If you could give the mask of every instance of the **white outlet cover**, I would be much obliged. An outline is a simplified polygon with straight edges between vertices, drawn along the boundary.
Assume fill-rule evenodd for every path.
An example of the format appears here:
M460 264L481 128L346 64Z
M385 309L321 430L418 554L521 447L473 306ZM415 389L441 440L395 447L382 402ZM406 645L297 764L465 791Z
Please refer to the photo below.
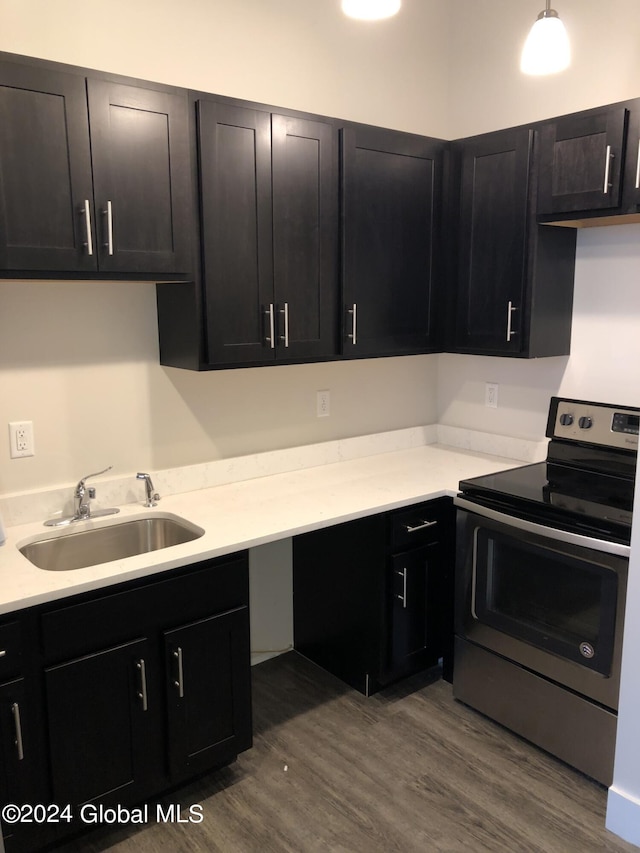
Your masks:
M22 421L18 422L9 422L10 458L18 458L31 457L35 455L33 431L33 423L30 421Z
M322 390L317 392L317 417L330 417L330 390Z

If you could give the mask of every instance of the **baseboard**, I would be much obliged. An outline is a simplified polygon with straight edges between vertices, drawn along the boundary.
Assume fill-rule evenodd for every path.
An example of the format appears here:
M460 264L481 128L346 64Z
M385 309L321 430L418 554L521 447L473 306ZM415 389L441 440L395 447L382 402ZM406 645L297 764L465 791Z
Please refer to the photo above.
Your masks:
M627 841L640 847L640 801L612 785L609 789L608 796L606 818L606 828Z

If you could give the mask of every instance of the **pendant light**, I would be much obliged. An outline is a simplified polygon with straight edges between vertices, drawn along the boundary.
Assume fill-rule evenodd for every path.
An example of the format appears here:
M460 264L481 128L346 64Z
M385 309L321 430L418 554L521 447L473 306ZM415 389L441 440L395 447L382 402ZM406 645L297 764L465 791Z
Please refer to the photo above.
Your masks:
M358 19L365 20L375 20L387 18L394 15L399 11L401 4L401 0L342 0L342 10L347 16Z
M538 16L529 33L522 52L520 67L522 72L531 75L543 75L555 73L566 69L570 63L570 44L565 28L557 12L550 8L550 0L546 0L546 7Z

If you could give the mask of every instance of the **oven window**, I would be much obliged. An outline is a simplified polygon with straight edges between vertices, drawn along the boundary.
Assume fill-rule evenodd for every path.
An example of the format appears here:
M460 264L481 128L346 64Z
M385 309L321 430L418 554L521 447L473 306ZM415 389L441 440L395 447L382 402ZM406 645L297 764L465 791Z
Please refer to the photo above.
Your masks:
M548 546L503 534L484 528L478 528L476 536L475 589L475 617L481 621L513 636L607 675L610 671L613 651L618 578L614 571L589 559Z

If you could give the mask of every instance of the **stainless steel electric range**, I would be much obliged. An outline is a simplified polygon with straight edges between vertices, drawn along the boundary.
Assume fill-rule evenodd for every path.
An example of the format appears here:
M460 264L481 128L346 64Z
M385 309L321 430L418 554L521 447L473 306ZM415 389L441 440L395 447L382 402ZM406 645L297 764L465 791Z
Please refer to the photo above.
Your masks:
M550 438L546 461L460 482L457 498L456 613L455 617L454 696L606 785L612 778L633 497L639 434L639 408L556 398L551 399L546 435Z

